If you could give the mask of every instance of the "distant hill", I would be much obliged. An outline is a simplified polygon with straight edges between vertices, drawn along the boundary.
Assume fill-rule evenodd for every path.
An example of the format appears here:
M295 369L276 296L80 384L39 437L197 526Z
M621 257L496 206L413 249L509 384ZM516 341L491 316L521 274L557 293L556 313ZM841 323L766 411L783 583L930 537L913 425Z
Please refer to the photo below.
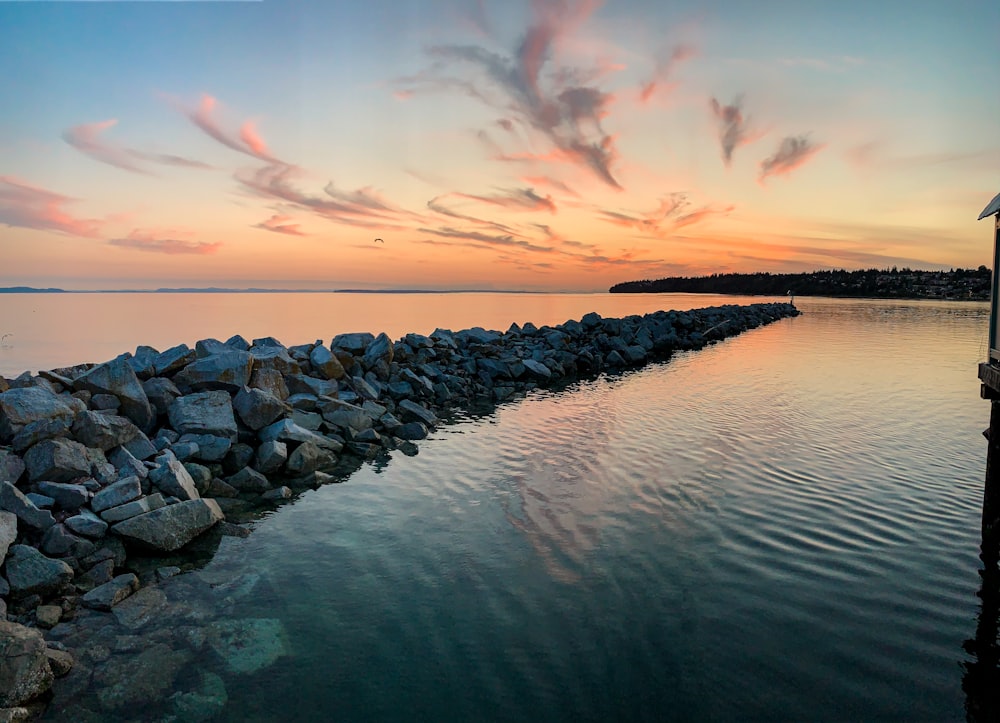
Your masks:
M904 269L831 270L792 274L774 274L763 272L747 274L731 273L697 277L671 277L654 280L631 281L614 285L609 289L609 293L702 293L783 296L790 292L804 296L878 298L990 300L991 271L983 265L977 269L953 269L949 271L927 271Z
M66 293L65 290L58 288L38 288L23 286L19 286L15 287L0 287L0 293Z

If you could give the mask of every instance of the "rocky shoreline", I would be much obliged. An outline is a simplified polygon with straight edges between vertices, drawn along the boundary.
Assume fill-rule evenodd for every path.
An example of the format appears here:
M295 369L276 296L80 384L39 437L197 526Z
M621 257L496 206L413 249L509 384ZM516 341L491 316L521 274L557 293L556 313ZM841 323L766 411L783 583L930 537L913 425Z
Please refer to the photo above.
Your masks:
M214 671L190 668L196 658L209 656L232 675L250 675L267 668L288 651L279 620L271 618L231 618L243 598L259 594L259 581L247 575L226 581L178 574L196 570L223 537L250 534L246 522L301 490L339 481L360 464L393 453L416 454L416 442L457 411L506 402L531 390L643 365L799 313L790 303L764 303L610 319L592 313L557 326L514 325L503 333L480 328L407 335L394 342L386 334L354 333L287 348L273 338L206 340L161 351L146 346L102 364L89 364L0 379L0 722L48 717L79 721L108 719L209 720L226 706L225 682ZM210 591L209 602L199 605L170 597L186 586ZM170 625L154 625L170 609Z

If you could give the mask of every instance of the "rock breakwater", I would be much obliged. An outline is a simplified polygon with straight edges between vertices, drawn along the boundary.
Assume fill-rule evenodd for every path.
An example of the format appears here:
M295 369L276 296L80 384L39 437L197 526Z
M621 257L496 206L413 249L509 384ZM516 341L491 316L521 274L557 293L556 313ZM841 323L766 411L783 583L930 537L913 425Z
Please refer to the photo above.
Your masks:
M179 720L208 720L226 701L224 681L208 669L190 675L189 662L200 656L216 656L231 674L249 673L271 664L288 650L279 621L271 619L224 620L225 604L195 611L187 604L182 622L140 643L137 635L163 614L169 602L160 582L179 573L206 538L249 533L242 524L254 511L291 497L294 491L344 479L344 471L395 450L414 455L417 442L458 410L506 402L533 389L561 385L578 378L640 366L799 313L789 304L775 303L663 312L612 319L593 314L555 326L514 325L504 333L480 328L407 335L394 342L386 334L341 333L330 341L286 347L273 338L206 340L161 351L142 346L109 362L62 368L0 380L0 624L0 720L27 719L48 706L54 677L67 677L60 706L82 691L100 688L89 709L67 707L72 718L134 715L136 706L155 703ZM242 578L212 585L226 603L251 594L260 581Z

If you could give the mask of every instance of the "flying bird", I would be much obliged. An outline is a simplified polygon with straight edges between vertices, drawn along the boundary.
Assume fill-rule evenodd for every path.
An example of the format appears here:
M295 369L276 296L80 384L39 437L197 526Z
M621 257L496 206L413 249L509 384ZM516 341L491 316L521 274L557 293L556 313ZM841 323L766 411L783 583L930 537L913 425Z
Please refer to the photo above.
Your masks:
M380 243L384 243L383 239L379 238L377 238L373 241Z

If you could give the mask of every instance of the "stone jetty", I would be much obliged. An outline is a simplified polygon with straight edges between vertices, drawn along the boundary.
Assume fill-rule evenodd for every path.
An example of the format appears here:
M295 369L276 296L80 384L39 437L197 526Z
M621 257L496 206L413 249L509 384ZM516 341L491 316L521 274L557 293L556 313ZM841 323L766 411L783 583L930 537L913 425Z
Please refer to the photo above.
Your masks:
M222 678L206 670L191 691L172 691L173 680L195 655L215 655L235 673L257 670L283 655L283 633L277 620L225 620L176 628L189 646L181 650L160 638L142 643L139 635L166 603L159 583L181 571L184 558L204 537L247 534L248 513L292 497L295 491L344 479L343 471L393 452L417 453L415 444L457 411L505 402L533 390L644 365L798 313L791 304L767 303L604 319L595 313L556 326L513 325L505 332L477 328L406 335L394 342L386 334L348 333L324 341L287 347L273 338L205 340L160 351L145 345L103 364L86 364L0 379L0 720L29 720L51 704L53 679L66 676L78 691L98 687L96 715L128 718L146 704L170 700L175 720L207 720L226 702ZM75 650L80 620L109 632L108 643ZM228 581L227 600L257 583Z

